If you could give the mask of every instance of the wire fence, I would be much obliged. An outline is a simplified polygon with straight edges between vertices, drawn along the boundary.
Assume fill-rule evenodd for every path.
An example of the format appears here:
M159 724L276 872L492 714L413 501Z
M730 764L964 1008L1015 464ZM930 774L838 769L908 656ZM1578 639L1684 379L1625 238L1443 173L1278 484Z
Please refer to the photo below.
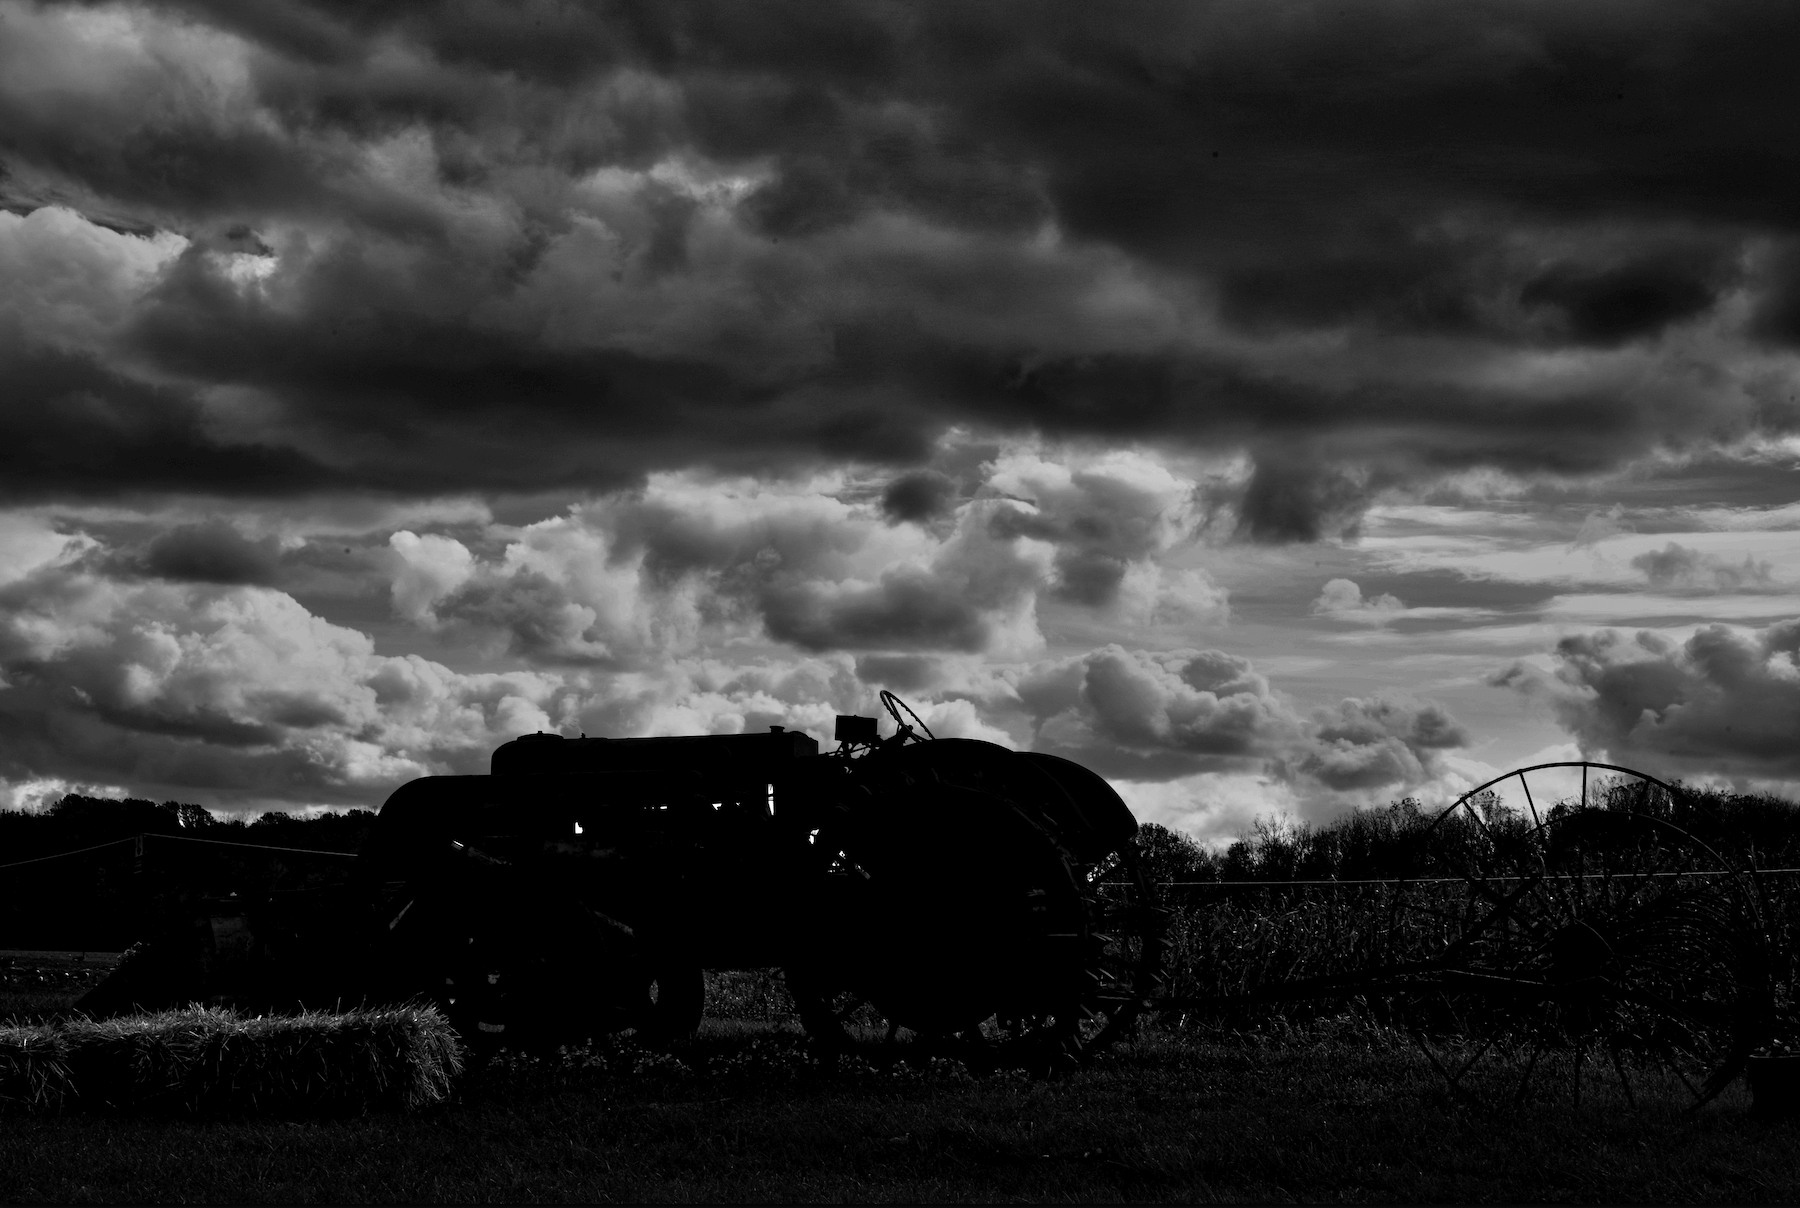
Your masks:
M136 845L134 855L142 857L147 841L200 844L246 851L263 851L291 855L320 856L341 859L354 859L357 853L205 839L154 832L147 832L68 851L0 864L0 872L88 854L128 844Z
M99 851L129 843L140 842L142 836L124 838L82 848L0 865L0 871L44 863Z
M204 899L237 897L245 901L261 900L273 893L319 889L345 882L354 867L355 852L146 831L104 842L0 863L0 945L19 948L118 950Z

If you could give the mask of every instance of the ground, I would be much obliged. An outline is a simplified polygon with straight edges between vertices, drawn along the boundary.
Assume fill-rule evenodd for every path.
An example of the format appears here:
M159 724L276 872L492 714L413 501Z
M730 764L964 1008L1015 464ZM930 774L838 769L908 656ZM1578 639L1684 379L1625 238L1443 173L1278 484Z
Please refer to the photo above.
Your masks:
M1579 1109L1556 1097L1494 1110L1458 1102L1403 1038L1348 1021L1246 1035L1185 1035L1154 1029L1085 1070L1041 1080L1006 1071L978 1077L952 1061L819 1058L786 1023L711 1020L694 1043L670 1056L619 1043L542 1059L504 1055L466 1078L453 1102L420 1113L325 1121L12 1117L0 1156L0 1198L13 1202L228 1201L246 1202L453 1201L1509 1201L1791 1202L1800 1196L1800 1123L1757 1119L1741 1086L1696 1115L1682 1115L1668 1099L1631 1108L1591 1093Z

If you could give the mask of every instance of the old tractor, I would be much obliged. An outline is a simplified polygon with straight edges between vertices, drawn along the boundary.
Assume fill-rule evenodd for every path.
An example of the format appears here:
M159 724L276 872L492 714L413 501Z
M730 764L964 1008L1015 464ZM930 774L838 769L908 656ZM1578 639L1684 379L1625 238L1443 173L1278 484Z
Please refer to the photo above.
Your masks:
M620 739L526 735L495 750L489 776L428 776L403 785L387 799L344 887L247 909L242 926L215 917L195 926L216 971L205 988L267 1003L435 1000L472 1047L544 1045L632 1028L661 1040L691 1034L703 1016L703 971L779 967L807 1031L830 1046L907 1032L1021 1065L1067 1062L1119 1035L1145 1006L1159 975L1159 916L1136 864L1133 817L1105 780L1067 760L967 739L937 738L894 696L882 694L898 729L882 739L872 717L838 717L836 751L822 755L812 736L772 726L767 733ZM92 1008L143 1000L127 979L98 989ZM237 937L239 977L229 977L220 935ZM197 997L191 990L163 977L164 998Z

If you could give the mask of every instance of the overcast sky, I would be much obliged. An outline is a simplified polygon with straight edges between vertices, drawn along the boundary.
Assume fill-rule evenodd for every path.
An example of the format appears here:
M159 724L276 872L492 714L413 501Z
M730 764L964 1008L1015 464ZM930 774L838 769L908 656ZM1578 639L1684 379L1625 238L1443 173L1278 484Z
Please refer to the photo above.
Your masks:
M1140 815L1217 841L1274 812L1312 819L1409 794L1438 801L1518 763L1585 754L1670 775L1792 790L1800 777L1800 91L1800 9L1788 3L644 3L220 3L43 6L0 0L0 800L27 805L71 790L121 792L238 811L374 804L414 775L483 770L494 745L533 729L618 736L799 727L828 742L834 713L870 712L882 686L906 696L936 730L1070 755L1112 778Z

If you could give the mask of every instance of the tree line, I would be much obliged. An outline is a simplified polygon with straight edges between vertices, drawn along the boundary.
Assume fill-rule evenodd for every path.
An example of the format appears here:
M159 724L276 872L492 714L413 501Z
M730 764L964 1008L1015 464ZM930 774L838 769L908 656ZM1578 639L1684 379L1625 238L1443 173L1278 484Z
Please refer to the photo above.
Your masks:
M1323 823L1258 820L1247 835L1220 849L1208 849L1187 836L1154 823L1143 824L1138 835L1140 857L1147 877L1154 882L1342 881L1461 875L1484 840L1493 835L1520 835L1534 825L1525 815L1505 810L1490 792L1450 815L1410 797L1381 806L1360 808ZM1656 817L1689 834L1728 861L1766 869L1800 867L1800 805L1775 795L1675 785L1673 797L1637 782L1596 785L1590 801ZM1565 803L1547 808L1544 821L1563 816L1571 807Z
M169 801L158 803L139 798L111 799L69 794L42 811L0 810L0 866L144 834L177 836L280 847L355 852L375 819L374 811L360 809L300 818L284 812L266 812L249 822L241 818L220 818L198 805Z

